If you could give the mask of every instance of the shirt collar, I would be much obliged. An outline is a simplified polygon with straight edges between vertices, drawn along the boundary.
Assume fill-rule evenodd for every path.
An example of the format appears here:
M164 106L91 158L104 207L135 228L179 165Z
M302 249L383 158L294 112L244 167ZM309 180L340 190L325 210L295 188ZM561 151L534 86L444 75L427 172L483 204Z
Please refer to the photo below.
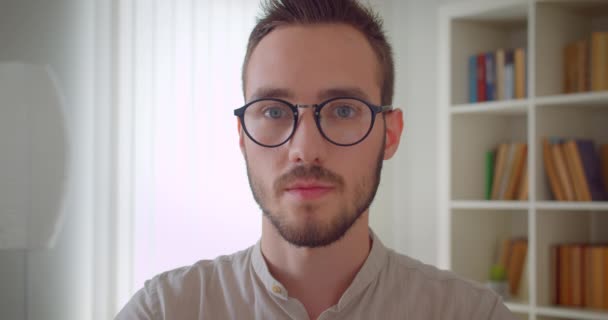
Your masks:
M370 227L370 236L372 240L372 247L363 265L355 277L350 285L344 293L335 307L339 311L352 302L371 283L377 278L380 272L387 262L388 252L386 248ZM272 295L284 300L289 298L288 293L285 287L271 275L262 254L261 247L261 241L258 241L253 249L252 256L252 265L255 272L268 292Z

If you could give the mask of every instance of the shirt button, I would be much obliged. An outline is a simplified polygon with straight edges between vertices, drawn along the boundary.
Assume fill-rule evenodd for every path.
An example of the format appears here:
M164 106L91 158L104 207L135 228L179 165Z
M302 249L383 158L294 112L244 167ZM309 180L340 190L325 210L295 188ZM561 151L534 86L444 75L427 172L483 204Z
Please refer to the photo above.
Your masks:
M277 286L279 285L275 285L272 287L272 291L277 294L280 294L282 291L281 287Z

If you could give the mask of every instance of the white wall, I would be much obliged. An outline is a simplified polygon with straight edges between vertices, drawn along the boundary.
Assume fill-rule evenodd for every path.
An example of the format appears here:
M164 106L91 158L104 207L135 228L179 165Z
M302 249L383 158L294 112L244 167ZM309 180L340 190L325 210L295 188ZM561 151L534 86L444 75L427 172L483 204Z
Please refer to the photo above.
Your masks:
M383 185L379 192L390 193L377 200L390 201L391 204L378 204L371 213L372 226L379 229L384 241L398 251L431 264L438 263L438 221L437 175L438 111L437 88L438 10L442 4L464 2L469 0L374 0L370 1L379 11L384 19L394 51L396 67L396 77L394 105L404 110L405 127L401 145L395 157L385 165L383 176ZM377 212L387 209L391 214Z
M57 75L67 100L65 112L69 139L70 152L67 158L72 165L68 169L68 190L65 204L66 220L56 245L53 249L32 251L25 254L26 268L19 272L19 268L13 269L14 273L0 274L0 283L5 283L6 279L24 279L24 294L15 304L18 308L11 310L0 310L0 319L30 319L71 320L92 318L93 290L93 192L94 137L93 132L94 90L94 0L59 0L47 1L25 0L3 0L0 4L0 61L20 61L44 65L49 64ZM10 256L6 253L0 253L2 259L22 259L20 255ZM18 287L8 289L19 293ZM15 260L13 264L24 266ZM0 286L0 290L6 290L5 286Z

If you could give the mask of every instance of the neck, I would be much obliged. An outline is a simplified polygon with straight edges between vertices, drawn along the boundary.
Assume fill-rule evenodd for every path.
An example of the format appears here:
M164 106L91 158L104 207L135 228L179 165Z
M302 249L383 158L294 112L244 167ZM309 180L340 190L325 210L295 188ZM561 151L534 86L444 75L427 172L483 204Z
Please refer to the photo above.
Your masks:
M371 248L371 244L368 226L368 212L364 212L341 239L327 246L318 248L298 248L285 241L272 224L267 218L263 219L261 245L263 254L271 274L287 289L290 297L298 299L305 307L311 319L316 319L320 313L336 304L353 280L365 261Z

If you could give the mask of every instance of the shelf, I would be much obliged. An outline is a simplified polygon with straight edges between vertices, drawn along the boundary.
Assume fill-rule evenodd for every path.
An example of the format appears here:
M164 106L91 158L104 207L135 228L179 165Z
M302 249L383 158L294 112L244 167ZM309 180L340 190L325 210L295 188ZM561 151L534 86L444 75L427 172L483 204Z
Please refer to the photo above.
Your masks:
M576 202L554 201L543 201L535 203L535 207L538 209L547 210L553 210L576 211L608 211L608 202Z
M530 313L531 309L529 305L527 304L517 302L513 302L505 301L505 303L504 303L511 312L516 313Z
M450 108L451 114L465 114L476 113L497 114L520 115L526 114L529 102L527 99L521 99L517 100L495 101L455 105Z
M536 106L557 106L572 105L578 107L600 106L608 108L608 91L602 91L600 92L593 92L570 94L564 94L549 96L535 98Z
M501 201L479 200L455 200L451 202L451 209L464 209L487 210L527 210L531 203L524 201Z
M591 311L579 309L560 307L536 307L536 315L564 318L575 319L604 320L608 320L608 312L595 311Z

